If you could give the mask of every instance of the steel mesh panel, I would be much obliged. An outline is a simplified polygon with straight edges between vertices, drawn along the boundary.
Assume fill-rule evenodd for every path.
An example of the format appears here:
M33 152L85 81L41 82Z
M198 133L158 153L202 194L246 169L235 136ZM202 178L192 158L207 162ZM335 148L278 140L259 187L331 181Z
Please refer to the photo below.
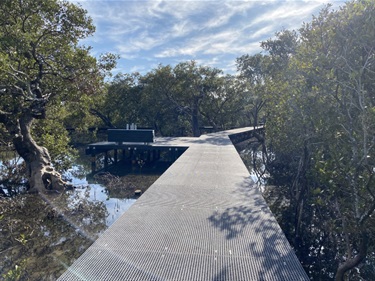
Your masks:
M126 213L121 216L58 280L195 280L210 280L214 281L229 280L308 280L302 267L260 193L251 181L247 170L230 141L227 133L212 134L196 139L183 139L180 143L175 138L172 143L189 145L189 149L149 188Z

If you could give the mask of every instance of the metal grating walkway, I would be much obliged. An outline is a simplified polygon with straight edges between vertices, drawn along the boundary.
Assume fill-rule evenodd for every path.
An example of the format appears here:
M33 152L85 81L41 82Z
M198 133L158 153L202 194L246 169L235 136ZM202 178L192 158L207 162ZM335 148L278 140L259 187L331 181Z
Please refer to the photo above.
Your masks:
M183 138L183 145L189 146L186 152L138 199L136 203L105 232L58 280L166 280L187 281L200 280L204 281L267 280L309 280L288 242L257 188L253 186L249 173L227 135L249 131L251 128L244 128L206 135L193 139Z

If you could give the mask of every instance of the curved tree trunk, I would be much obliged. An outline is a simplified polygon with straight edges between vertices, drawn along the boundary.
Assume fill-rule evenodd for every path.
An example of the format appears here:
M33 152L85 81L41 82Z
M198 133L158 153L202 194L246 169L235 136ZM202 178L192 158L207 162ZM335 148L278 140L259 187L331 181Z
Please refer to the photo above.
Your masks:
M199 125L198 116L194 114L192 116L192 126L193 136L195 137L199 137L200 135Z
M199 98L197 97L195 97L193 103L191 113L191 120L193 136L195 137L199 137L200 136L199 123L199 116L198 118L199 112Z
M367 233L366 234L363 230L361 237L361 241L359 246L358 253L353 257L348 257L345 261L340 264L336 272L335 279L335 281L344 281L346 272L350 271L351 270L357 266L362 262L365 260L367 253L368 245L368 241L369 241Z
M29 181L29 186L32 191L44 192L47 190L57 190L62 191L68 184L62 180L61 175L51 166L51 159L47 149L38 145L31 135L31 126L34 119L32 115L28 113L23 113L16 124L7 124L7 128L13 137L13 143L18 154L24 159L27 169L27 177Z
M109 117L106 116L100 112L100 111L93 108L91 108L90 111L91 114L101 119L103 122L107 127L113 129L111 128L115 128L117 127L113 125Z

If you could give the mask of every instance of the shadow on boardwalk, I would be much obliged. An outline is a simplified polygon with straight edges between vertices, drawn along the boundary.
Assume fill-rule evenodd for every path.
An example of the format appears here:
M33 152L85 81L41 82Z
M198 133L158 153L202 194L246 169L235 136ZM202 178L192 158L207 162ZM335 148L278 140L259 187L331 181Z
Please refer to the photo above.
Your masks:
M248 186L249 183L245 183L237 192L242 193L246 192L253 195L248 196L249 204L230 207L222 211L215 211L208 219L213 227L218 228L223 234L229 245L233 245L236 240L242 240L243 245L247 245L245 249L238 249L238 253L233 253L232 258L250 258L254 259L254 263L258 264L257 272L253 272L257 280L308 280L308 279L287 240L268 207L265 201L259 192L254 192L255 186ZM230 280L234 269L229 268L228 265L220 270L212 280L213 281ZM243 242L244 238L248 240Z

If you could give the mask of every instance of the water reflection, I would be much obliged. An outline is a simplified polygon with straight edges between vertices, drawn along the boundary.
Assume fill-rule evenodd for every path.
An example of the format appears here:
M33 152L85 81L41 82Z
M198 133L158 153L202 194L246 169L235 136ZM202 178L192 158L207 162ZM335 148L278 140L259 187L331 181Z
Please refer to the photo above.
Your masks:
M266 159L260 143L256 140L252 139L236 144L236 148L242 160L249 171L251 179L256 183L262 192L263 192L266 185L269 174L266 168L265 163Z
M117 169L123 173L116 176L108 173L101 173L105 177L85 178L90 170L89 160L82 156L71 169L64 173L64 179L70 181L76 188L70 191L62 193L32 194L22 194L11 197L6 194L0 198L0 253L0 280L54 280L64 272L68 266L86 250L96 238L121 216L137 199L133 196L135 190L145 191L165 170L169 165L158 164L154 167L143 167L142 172L131 173L134 169L118 165ZM0 174L0 179L9 174L14 174L19 159L11 155L4 156L0 154L0 172L10 172ZM15 174L21 176L25 174L20 172Z
M99 184L88 184L88 187L77 188L72 196L80 198L82 200L88 200L94 202L101 202L105 205L106 211L106 217L105 219L107 227L108 227L122 215L136 200L136 198L111 198L108 193L106 189L103 185Z
M89 183L86 177L87 171L83 165L75 165L65 173L63 177L69 178L70 181L76 188L72 194L71 193L70 199L75 203L82 200L87 200L93 202L102 202L106 209L106 214L105 223L107 227L108 227L122 215L136 200L136 198L116 198L110 197L109 193L107 189L104 185L97 183Z
M25 171L26 173L24 162L22 158L17 155L14 151L0 151L0 196L13 196L20 193L24 192L26 189L26 181L24 177Z

